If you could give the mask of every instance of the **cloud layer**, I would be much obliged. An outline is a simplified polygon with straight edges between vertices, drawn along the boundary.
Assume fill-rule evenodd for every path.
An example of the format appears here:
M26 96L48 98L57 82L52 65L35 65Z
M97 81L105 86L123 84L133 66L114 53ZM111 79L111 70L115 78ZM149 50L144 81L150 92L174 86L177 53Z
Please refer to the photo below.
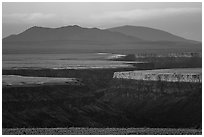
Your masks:
M38 23L42 21L48 21L50 19L54 19L56 15L55 14L51 14L37 13L11 13L13 14L9 14L3 15L3 23Z
M61 21L65 23L70 23L70 19L72 19L72 22L76 21L76 23L84 22L84 23L89 25L90 19L92 23L109 22L115 22L113 21L122 22L129 20L130 22L131 20L136 21L150 20L154 18L166 17L171 16L178 16L184 14L194 14L201 13L201 9L197 8L165 8L163 9L139 9L120 11L110 11L96 14L92 14L88 15L84 18L77 19L77 17L73 17L71 18L65 14L66 15L58 15L51 13L50 14L37 12L35 13L17 13L7 14L3 15L3 23L29 23L27 24L37 23L48 22L56 20Z
M100 15L96 14L92 15L91 18L91 19L98 20L128 20L139 20L137 21L144 20L148 20L154 18L162 17L173 16L171 15L175 16L185 14L192 14L201 12L201 9L197 8L167 8L163 9L138 9L126 11L122 11L106 12Z

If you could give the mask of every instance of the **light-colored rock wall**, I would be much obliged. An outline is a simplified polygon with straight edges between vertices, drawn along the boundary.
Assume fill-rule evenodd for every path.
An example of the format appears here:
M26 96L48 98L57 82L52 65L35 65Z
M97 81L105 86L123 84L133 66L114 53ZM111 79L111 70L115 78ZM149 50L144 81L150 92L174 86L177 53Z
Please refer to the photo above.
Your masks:
M147 71L129 71L125 72L115 72L113 76L113 78L122 79L130 79L139 80L156 81L160 81L177 82L202 82L202 73L173 73L167 72L169 73L163 72L157 72L151 71L153 72Z

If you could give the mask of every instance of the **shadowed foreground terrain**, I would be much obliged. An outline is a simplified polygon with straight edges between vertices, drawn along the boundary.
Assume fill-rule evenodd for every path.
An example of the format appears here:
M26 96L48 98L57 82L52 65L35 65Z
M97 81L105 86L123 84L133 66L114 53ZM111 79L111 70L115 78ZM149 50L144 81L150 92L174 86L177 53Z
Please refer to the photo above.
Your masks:
M70 76L69 70L51 71L45 71L31 70L29 71L25 71L24 75L41 76L46 76L46 77L58 75L58 77L80 77L83 84L81 85L44 85L24 87L8 86L3 86L2 100L3 106L2 116L3 122L3 128L50 128L69 127L116 128L146 127L153 128L187 128L202 129L202 83L178 82L150 81L134 80L111 79L115 70L104 70L97 74L97 70L73 70ZM20 74L22 72L19 70L14 71L6 71L7 75L15 72ZM5 76L5 71L2 72Z
M23 128L19 129L3 129L2 133L4 134L2 135L202 135L202 131L197 129L182 129L164 128Z

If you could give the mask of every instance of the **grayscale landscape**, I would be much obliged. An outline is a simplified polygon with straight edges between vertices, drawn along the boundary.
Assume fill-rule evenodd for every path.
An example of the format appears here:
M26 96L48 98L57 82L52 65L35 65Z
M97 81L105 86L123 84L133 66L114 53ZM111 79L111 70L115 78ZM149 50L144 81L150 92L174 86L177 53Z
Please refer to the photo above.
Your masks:
M158 2L108 3L28 3L9 3L3 2L3 17L2 25L3 29L2 48L2 135L123 135L202 135L202 130L202 18L202 3L197 2L175 3ZM54 6L56 10L52 11Z

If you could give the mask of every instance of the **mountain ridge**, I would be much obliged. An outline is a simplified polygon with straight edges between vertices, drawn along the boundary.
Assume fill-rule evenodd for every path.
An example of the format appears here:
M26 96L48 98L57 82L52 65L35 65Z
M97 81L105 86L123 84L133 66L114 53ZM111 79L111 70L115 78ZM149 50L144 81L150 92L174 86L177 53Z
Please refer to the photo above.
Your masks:
M107 30L103 30L96 28L83 28L79 26L75 25L71 26L67 26L56 28L39 27L37 26L32 27L16 35L12 35L7 37L2 40L5 41L38 41L57 40L87 40L100 41L107 40L105 41L115 42L118 40L120 41L118 42L133 42L142 41L142 40L136 37L128 36L124 34L121 33L113 32ZM117 40L113 40L116 39L118 39Z
M127 25L110 28L104 29L96 28L87 28L76 25L67 25L69 26L65 26L53 28L46 27L36 26L31 27L22 32L18 34L12 34L4 38L3 37L3 41L7 41L8 38L13 37L24 34L24 33L31 32L34 30L43 31L41 30L54 31L63 31L67 30L72 31L75 29L75 31L77 30L83 32L83 30L102 31L111 32L115 34L119 34L133 38L133 36L136 40L137 41L175 41L186 41L201 42L184 38L160 29L153 28L141 26L135 26ZM162 37L167 37L168 36L163 36L164 32L167 35L171 36L169 37L174 37L174 40L170 39L172 38L167 39L163 39ZM161 32L160 36L155 36L155 33L159 33L157 32ZM134 30L138 31L137 33L132 31L136 31ZM159 38L157 37L161 37L161 38ZM152 32L149 31L151 30ZM153 34L154 32L154 36ZM151 39L150 37L151 35ZM144 36L145 35L147 36ZM178 40L175 40L176 39Z
M2 45L3 53L7 53L26 52L26 53L41 52L42 51L47 53L51 52L77 50L92 50L96 51L103 50L103 51L114 50L112 51L119 50L123 51L127 50L132 51L130 50L146 49L144 50L153 49L157 50L160 49L168 49L185 50L187 49L191 51L193 49L199 50L202 49L202 43L200 42L190 40L179 37L174 35L167 32L163 32L161 33L169 34L165 37L166 39L157 39L154 40L148 39L151 35L154 39L154 29L151 29L151 34L150 32L146 39L144 34L149 31L146 31L140 35L136 36L123 33L125 32L112 32L114 31L109 29L89 28L84 28L77 25L72 26L65 26L57 28L51 28L34 26L16 35L11 35L7 37L2 40ZM157 29L155 33L161 32L161 31ZM172 38L167 39L167 38L170 35Z

